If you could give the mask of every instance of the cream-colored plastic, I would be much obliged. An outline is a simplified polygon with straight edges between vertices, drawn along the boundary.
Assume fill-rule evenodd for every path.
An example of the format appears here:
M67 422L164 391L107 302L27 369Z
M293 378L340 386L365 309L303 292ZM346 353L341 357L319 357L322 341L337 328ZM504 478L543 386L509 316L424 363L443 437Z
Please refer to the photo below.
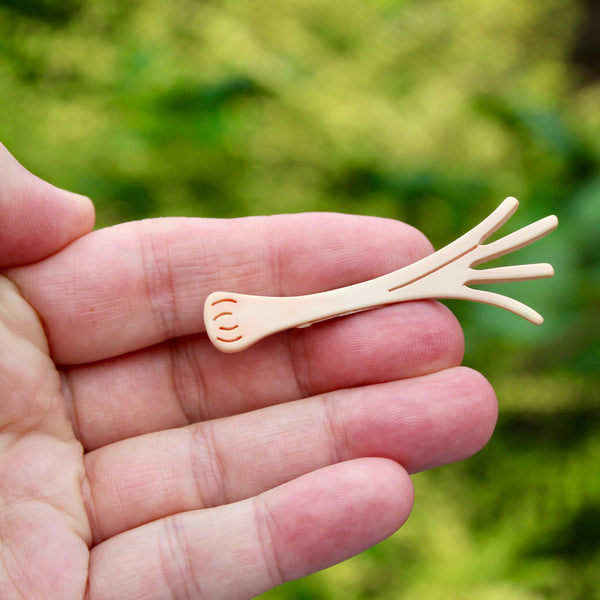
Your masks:
M516 281L551 277L555 272L550 264L517 265L478 270L471 267L504 255L530 244L554 230L558 224L557 216L551 215L486 245L481 244L514 214L519 202L510 196L491 214L473 229L440 250L408 266L371 280L346 287L309 295L290 297L268 297L225 292L216 292L209 295L205 302L204 317L207 333L215 346L225 352L238 352L267 336L292 327L304 327L316 322L397 302L430 298L447 298L473 300L497 306L513 312L536 324L541 324L544 319L538 313L524 304L508 297L492 292L468 288L470 284Z

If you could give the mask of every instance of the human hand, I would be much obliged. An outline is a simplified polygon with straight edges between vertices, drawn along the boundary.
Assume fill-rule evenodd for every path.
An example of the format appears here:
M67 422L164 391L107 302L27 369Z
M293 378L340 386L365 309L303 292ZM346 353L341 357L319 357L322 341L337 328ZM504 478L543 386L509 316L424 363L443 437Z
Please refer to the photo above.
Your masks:
M496 396L481 375L460 366L464 344L460 327L447 309L433 300L398 304L276 335L235 356L215 351L203 332L202 307L205 296L217 289L275 295L311 293L368 279L413 261L432 250L423 236L403 223L363 217L320 214L232 220L164 219L125 224L88 234L39 262L15 250L1 283L0 384L4 400L0 410L0 467L1 597L76 599L200 598L226 600L249 598L280 583L334 564L382 540L403 524L413 504L410 473L469 457L486 443L496 423ZM86 220L68 234L46 254L90 228ZM22 197L35 204L36 189Z

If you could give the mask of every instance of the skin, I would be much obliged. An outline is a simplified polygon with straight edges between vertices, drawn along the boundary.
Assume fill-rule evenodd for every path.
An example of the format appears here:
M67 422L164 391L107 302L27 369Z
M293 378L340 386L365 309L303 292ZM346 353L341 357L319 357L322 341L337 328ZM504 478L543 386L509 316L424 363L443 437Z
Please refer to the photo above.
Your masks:
M250 598L281 583L340 562L389 536L405 522L413 505L413 488L408 474L466 458L485 445L495 427L497 408L494 392L482 375L461 366L464 339L458 322L444 306L432 301L404 303L334 320L268 338L239 355L225 355L212 348L203 331L201 304L208 293L218 289L273 295L310 293L369 279L409 263L432 251L421 233L397 221L332 214L287 215L233 220L163 219L124 224L90 233L95 215L89 200L55 188L30 174L0 146L0 542L0 598L76 600L193 598L229 600Z

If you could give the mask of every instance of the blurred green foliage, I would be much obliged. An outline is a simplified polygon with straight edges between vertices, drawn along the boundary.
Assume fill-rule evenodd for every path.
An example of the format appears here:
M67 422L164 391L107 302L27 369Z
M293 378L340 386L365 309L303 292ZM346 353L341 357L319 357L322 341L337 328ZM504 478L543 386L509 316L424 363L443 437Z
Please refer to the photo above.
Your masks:
M550 237L517 254L523 262L552 261L558 274L552 281L511 284L505 290L537 308L548 320L540 329L492 307L453 302L467 335L466 363L483 371L497 388L501 409L498 431L486 449L469 461L416 476L417 502L414 515L401 533L349 562L265 594L265 600L347 598L477 600L589 599L600 596L600 377L600 259L598 248L600 213L600 26L593 2L496 0L282 0L274 2L159 0L0 0L0 139L28 168L57 185L89 195L96 201L99 226L148 216L177 215L223 217L308 210L356 212L402 219L425 231L438 248L475 224L508 194L518 196L523 205L508 227L513 228L554 212L562 224Z

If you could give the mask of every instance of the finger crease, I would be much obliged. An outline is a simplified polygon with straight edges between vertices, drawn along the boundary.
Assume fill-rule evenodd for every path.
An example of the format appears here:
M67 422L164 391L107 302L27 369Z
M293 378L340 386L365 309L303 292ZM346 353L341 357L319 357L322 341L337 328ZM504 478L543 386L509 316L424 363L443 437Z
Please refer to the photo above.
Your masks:
M81 491L82 497L88 518L88 522L92 533L92 546L97 544L104 540L105 538L98 521L96 504L96 500L94 494L93 487L90 482L89 475L86 474L82 481L81 486ZM87 473L88 468L86 464L86 473ZM83 460L87 462L85 456Z
M174 397L181 412L188 424L192 424L199 421L203 421L207 418L205 405L206 391L206 384L201 370L196 364L191 346L186 340L178 340L177 344L169 344L168 350L169 356L169 366L171 385ZM194 384L194 389L198 391L197 398L196 410L191 409L187 400L188 394L186 391L188 387L184 382L187 380L186 373L190 373Z
M154 235L150 229L142 229L139 237L141 250L143 272L147 295L153 316L159 332L167 339L175 337L180 329L177 306L177 298L172 277L172 267L167 243L163 252L158 250Z
M191 438L190 457L190 464L198 466L193 470L197 494L204 509L229 503L228 485L227 478L222 456L217 442L213 425L209 422L195 425L194 424ZM208 483L209 479L206 475L206 466L210 471L211 478L213 483L211 492ZM197 456L206 457L204 461Z
M336 464L341 462L341 455L340 448L348 448L348 443L346 429L339 425L339 421L336 417L335 401L330 394L324 394L320 397L323 409L323 422L329 442L329 451L331 464Z
M195 576L195 570L192 565L185 532L175 516L164 518L164 525L162 529L162 543L159 542L160 561L164 580L172 598L183 598L200 600L204 597L200 585Z
M255 498L253 503L254 509L254 518L259 549L264 566L270 580L270 587L273 588L287 580L283 568L281 559L277 551L277 545L275 541L274 531L277 525L266 505L263 496L260 495Z
M59 369L59 372L61 384L61 394L65 402L65 408L75 435L78 439L82 440L82 431L80 423L78 408L75 401L73 388L70 375L66 370Z
M285 344L293 380L298 391L299 398L305 398L310 396L310 387L306 382L306 377L300 376L299 357L302 357L302 360L306 361L306 356L302 334L300 335L293 335L297 332L289 332L285 334Z

